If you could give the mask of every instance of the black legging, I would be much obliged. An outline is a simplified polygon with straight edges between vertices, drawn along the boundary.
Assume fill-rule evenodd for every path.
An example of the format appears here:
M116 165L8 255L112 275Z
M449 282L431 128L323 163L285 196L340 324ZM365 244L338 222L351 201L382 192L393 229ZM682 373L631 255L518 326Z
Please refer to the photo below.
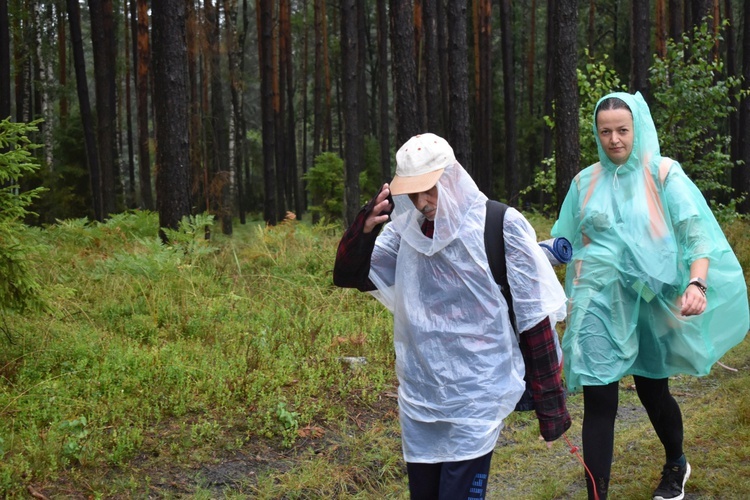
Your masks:
M587 386L583 388L584 396L584 414L582 434L584 461L597 483L600 499L606 498L613 455L614 435L614 424L618 406L618 381L604 386ZM681 412L678 404L669 392L668 379L651 379L639 376L634 376L637 393L664 448L667 462L675 461L683 455L683 426ZM590 481L587 473L587 484L589 491L589 498L593 498Z

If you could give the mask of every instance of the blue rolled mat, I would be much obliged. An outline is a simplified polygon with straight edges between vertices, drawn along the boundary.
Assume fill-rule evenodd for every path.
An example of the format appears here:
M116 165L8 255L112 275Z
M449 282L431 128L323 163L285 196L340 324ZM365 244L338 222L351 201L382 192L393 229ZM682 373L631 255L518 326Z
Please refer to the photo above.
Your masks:
M559 237L539 242L539 245L553 266L557 265L566 264L571 261L573 251L571 243L565 238Z

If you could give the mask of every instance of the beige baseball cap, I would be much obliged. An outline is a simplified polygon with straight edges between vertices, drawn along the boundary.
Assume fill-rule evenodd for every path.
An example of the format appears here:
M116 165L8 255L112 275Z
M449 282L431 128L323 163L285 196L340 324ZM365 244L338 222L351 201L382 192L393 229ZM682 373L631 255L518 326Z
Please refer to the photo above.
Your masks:
M415 136L408 140L396 153L396 160L397 164L396 173L390 185L390 193L394 195L417 193L429 190L436 184L446 167L457 162L452 148L445 139L431 133L423 133Z

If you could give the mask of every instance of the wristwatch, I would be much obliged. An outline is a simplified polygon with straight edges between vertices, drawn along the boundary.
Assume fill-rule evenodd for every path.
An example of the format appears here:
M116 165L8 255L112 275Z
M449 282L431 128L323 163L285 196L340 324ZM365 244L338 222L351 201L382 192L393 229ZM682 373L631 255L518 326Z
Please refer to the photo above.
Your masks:
M699 288L704 297L708 288L707 282L703 279L699 277L695 277L691 279L688 285L688 286L693 285L694 285Z

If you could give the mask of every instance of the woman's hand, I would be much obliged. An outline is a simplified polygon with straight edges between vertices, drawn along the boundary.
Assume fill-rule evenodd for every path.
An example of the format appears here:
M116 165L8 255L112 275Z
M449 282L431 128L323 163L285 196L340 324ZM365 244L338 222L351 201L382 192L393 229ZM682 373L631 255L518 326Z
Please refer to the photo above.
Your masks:
M681 298L681 314L684 316L688 316L697 315L703 313L706 307L707 303L706 297L698 286L692 285L688 285Z

